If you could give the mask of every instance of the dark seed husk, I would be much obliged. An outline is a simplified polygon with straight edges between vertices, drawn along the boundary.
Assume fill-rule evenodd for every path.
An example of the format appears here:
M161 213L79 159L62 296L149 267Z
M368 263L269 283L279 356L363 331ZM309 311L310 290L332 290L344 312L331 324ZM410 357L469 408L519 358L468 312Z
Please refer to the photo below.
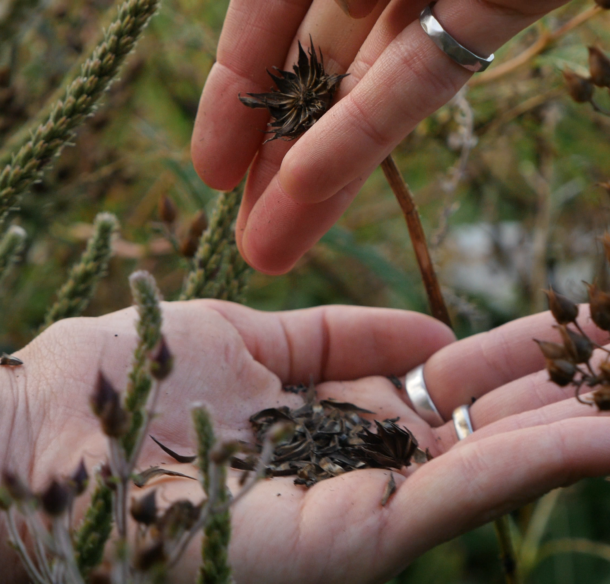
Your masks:
M268 93L248 93L246 97L239 95L240 102L251 108L263 108L269 110L272 120L268 125L270 134L275 134L265 142L279 139L294 140L306 131L323 116L330 107L335 93L341 81L347 75L327 75L324 70L323 56L320 50L319 60L311 38L308 56L299 41L299 60L293 67L294 72L284 71L274 67L276 74L268 72L278 88Z

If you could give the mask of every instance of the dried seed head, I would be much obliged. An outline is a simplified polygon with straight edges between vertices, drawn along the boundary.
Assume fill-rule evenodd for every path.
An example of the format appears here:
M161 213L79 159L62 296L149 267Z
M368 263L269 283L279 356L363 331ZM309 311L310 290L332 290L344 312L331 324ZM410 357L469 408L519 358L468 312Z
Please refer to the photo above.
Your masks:
M151 375L156 379L160 381L168 377L171 372L173 364L173 357L170 352L164 337L162 336L158 347L152 358L151 365Z
M585 103L590 101L593 96L594 87L590 80L568 69L563 71L564 80L569 94L574 101L578 103Z
M52 517L58 517L64 514L68 508L71 500L71 489L66 485L61 483L54 478L50 484L44 492L40 494L39 499L45 513Z
M564 345L552 342L534 339L546 359L569 359L568 353Z
M169 225L173 224L176 218L177 214L177 209L175 203L168 195L164 194L159 199L158 211L161 221Z
M610 331L610 294L603 292L594 284L586 284L588 289L591 317L596 326L605 331Z
M610 9L610 0L594 0L597 5L606 10Z
M83 459L82 458L77 468L68 479L68 483L71 488L76 496L78 496L84 493L88 485L89 481L89 476Z
M610 411L610 387L605 385L604 385L592 394L593 402L597 408L601 411Z
M98 381L95 389L90 401L93 411L100 420L103 431L108 436L116 438L123 436L128 429L129 423L129 416L122 406L119 393L113 387L104 375L100 372L98 375Z
M557 293L551 288L548 290L542 290L547 295L550 311L558 324L566 324L577 321L576 320L579 310L577 305L566 297Z
M547 359L546 366L551 381L562 387L566 386L573 381L576 372L576 365L570 361L563 359Z
M559 331L562 337L566 350L570 357L570 360L576 363L585 363L589 361L594 349L592 342L586 337L569 329L564 325L560 325L556 327Z
M28 487L17 474L9 470L5 469L2 473L2 484L11 498L12 499L17 502L24 502L33 498L33 494Z
M259 94L248 93L246 97L239 96L240 101L245 105L252 108L266 108L272 117L268 133L275 135L266 142L281 138L287 140L294 140L310 128L330 107L334 95L341 81L347 75L327 75L324 70L323 57L321 51L319 60L310 36L309 57L299 42L298 62L293 68L294 73L274 68L278 75L268 72L278 89L271 92Z
M235 441L230 441L232 442L216 443L211 450L209 456L211 461L218 465L222 465L228 463L231 458L241 450L241 446L239 442Z
M597 47L592 46L588 47L589 55L589 69L592 82L599 87L610 87L610 59Z
M146 525L150 525L155 523L157 517L156 496L156 490L153 490L139 499L132 498L130 513L136 522Z

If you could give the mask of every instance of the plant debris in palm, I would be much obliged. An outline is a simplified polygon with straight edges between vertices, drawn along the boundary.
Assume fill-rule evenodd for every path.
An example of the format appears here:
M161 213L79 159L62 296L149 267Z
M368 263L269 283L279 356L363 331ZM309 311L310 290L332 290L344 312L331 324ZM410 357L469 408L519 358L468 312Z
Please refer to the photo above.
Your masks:
M346 75L327 75L324 70L323 56L320 49L319 61L311 38L308 56L299 41L299 60L293 67L294 72L284 71L274 67L278 75L268 72L278 88L268 93L248 93L246 98L239 95L240 102L251 108L266 108L272 117L268 133L275 134L265 142L280 138L287 140L294 140L306 131L327 112L330 106L334 95L341 81Z
M330 399L317 401L314 387L306 388L304 405L296 409L285 407L264 409L253 415L250 420L256 439L253 449L259 453L269 428L278 422L289 422L295 425L292 439L277 446L267 472L269 476L296 476L294 483L310 487L318 482L350 471L367 468L398 469L410 465L412 461L420 463L430 459L430 454L419 449L417 441L409 430L396 424L397 419L387 419L382 422L375 420L376 433L370 430L372 423L360 415L375 413L350 403L334 401ZM256 462L252 455L243 459L235 457L231 460L231 467L247 471L253 470ZM296 388L292 387L287 390L296 393Z

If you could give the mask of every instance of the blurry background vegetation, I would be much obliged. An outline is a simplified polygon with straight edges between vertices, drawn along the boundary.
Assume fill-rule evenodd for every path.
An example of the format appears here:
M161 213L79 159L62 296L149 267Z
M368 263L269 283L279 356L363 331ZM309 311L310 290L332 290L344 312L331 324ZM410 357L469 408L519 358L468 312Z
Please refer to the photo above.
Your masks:
M586 75L587 46L596 43L610 52L610 13L604 11L556 40L522 66L494 80L480 76L458 98L422 123L394 152L401 169L415 193L459 336L465 336L545 308L540 289L549 284L576 300L585 300L581 279L607 282L597 237L607 227L610 210L610 188L597 185L610 180L610 119L568 99L560 71L566 66ZM96 212L114 212L122 224L108 276L102 281L86 314L100 315L129 305L128 274L140 267L153 272L166 299L176 299L190 262L177 253L164 235L158 216L159 199L169 195L178 208L177 237L182 239L200 209L210 210L216 194L199 180L189 159L189 140L200 94L212 62L228 0L166 0L98 112L79 132L74 147L65 149L53 168L21 203L21 212L15 220L29 235L19 266L3 285L0 348L10 353L31 340L71 266L82 252ZM289 274L281 277L252 276L247 305L264 310L281 310L336 303L428 310L401 212L379 170L367 182L347 214ZM45 105L77 62L99 40L101 28L114 15L112 0L0 0L0 147ZM537 517L544 558L532 569L528 581L541 583L610 582L610 513L610 484L596 479L548 496L547 515ZM395 583L503 582L493 530L489 525L431 551L396 579ZM593 4L577 0L526 31L497 54L499 65L518 55L548 31L554 31ZM580 538L579 553L553 553L564 549L552 542L563 538ZM528 522L531 508L515 516L516 522ZM599 93L601 103L609 107L608 94Z

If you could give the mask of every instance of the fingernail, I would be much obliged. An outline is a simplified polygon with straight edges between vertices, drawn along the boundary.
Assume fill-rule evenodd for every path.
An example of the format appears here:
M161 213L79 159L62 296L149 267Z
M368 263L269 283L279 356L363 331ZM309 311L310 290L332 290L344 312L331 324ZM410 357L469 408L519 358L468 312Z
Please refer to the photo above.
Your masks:
M339 7L343 10L346 15L351 16L349 7L348 0L335 0Z

